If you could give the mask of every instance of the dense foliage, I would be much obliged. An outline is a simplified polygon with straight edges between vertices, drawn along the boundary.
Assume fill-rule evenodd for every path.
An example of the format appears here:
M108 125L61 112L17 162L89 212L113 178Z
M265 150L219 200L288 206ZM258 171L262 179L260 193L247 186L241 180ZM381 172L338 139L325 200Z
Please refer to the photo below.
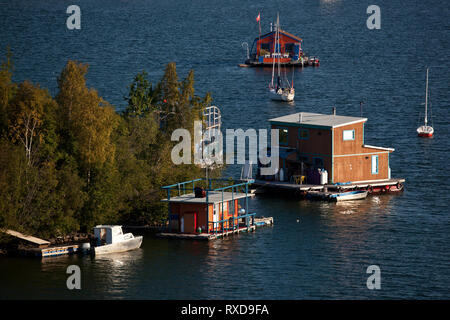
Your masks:
M126 110L120 114L93 89L86 86L87 65L69 61L58 78L58 94L53 98L46 89L27 81L17 84L12 81L13 68L9 51L0 69L0 228L9 228L45 237L63 235L73 231L90 231L94 225L104 223L152 224L163 221L168 213L160 200L165 196L161 186L205 175L200 168L193 165L173 165L170 156L174 143L170 139L173 128L193 129L193 121L200 118L200 111L212 101L208 93L203 99L194 94L194 75L192 70L184 80L178 81L175 63L169 63L161 80L155 85L149 83L146 72L139 73L129 87Z

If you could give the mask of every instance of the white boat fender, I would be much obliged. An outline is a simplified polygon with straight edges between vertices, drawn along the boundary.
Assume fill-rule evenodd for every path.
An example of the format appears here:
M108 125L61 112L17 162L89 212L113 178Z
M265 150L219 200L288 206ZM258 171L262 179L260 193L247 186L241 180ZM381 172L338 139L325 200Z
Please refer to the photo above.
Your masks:
M91 247L90 243L82 243L81 245L81 249L82 253L88 253L91 249Z

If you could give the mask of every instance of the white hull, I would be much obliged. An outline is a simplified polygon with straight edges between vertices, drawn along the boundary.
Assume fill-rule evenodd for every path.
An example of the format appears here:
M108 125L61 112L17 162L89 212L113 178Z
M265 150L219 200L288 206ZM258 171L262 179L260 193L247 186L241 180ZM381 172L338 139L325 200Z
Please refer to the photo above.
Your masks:
M422 126L420 126L417 130L417 132L420 136L420 134L427 135L432 135L434 133L434 129L430 126L424 125Z
M331 200L339 202L342 201L357 200L361 200L366 198L368 194L368 191L363 191L365 192L350 192L338 194L330 198Z
M295 94L296 93L284 92L280 94L275 92L275 90L271 89L270 92L270 96L272 100L279 101L284 101L289 102L294 100Z
M123 252L136 249L140 247L142 243L143 238L142 236L138 236L133 238L122 241L116 243L108 244L100 246L94 248L94 251L96 255L104 254L113 253Z

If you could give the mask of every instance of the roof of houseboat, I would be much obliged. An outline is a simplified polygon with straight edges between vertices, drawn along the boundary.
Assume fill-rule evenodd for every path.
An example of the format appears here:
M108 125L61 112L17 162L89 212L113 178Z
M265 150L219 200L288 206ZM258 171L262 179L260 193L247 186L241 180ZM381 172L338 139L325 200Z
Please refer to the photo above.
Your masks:
M229 201L235 199L239 199L249 197L251 196L251 194L232 192L211 191L210 191L208 194L208 203L219 203ZM186 203L195 203L197 204L206 203L206 197L200 198L196 198L194 193L191 193L182 195L179 196L171 197L169 202L167 198L162 200L163 202Z
M280 34L284 34L284 35L289 37L293 39L294 40L301 42L302 40L301 38L294 35L281 29L279 30ZM260 37L255 38L255 41L266 38L266 37L270 36L276 32L277 31L273 30L265 34L260 36Z
M276 123L287 124L294 124L300 126L304 126L334 128L355 123L367 121L367 118L357 117L345 116L330 114L321 114L315 113L301 112L270 119L269 121L274 124Z

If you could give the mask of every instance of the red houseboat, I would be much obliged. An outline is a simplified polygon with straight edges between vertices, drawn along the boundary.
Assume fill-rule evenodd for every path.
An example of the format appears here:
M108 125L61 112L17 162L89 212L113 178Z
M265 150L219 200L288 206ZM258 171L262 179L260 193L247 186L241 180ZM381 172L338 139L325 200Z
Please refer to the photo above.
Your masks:
M250 53L245 62L245 65L250 66L271 66L278 57L278 51L281 55L280 60L280 64L284 65L301 66L319 66L319 59L315 57L309 58L305 55L302 49L302 39L286 31L279 29L279 51L275 46L275 40L277 28L276 25L271 27L271 31L268 33L256 38L253 43L251 48Z
M252 231L256 228L255 219L255 213L248 213L248 198L252 196L248 191L249 185L255 181L251 179L240 181L229 185L230 179L196 179L163 187L167 192L167 198L161 201L168 203L168 233L159 234L164 237L168 237L198 239L214 239L223 235L243 231ZM216 184L215 188L212 184Z

